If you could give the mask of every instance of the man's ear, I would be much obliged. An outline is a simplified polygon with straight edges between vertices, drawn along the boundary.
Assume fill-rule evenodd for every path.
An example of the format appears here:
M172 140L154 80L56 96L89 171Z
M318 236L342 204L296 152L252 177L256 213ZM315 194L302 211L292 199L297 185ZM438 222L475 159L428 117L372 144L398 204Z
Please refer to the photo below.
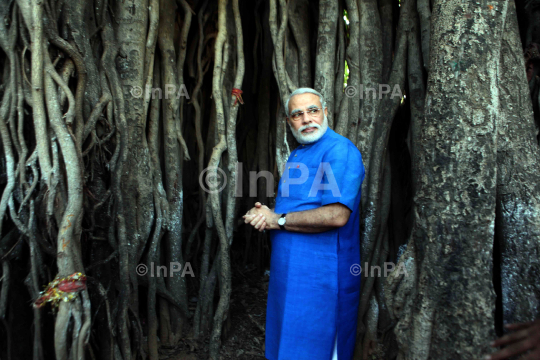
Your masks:
M325 106L324 111L325 116L327 116L328 108L326 107Z

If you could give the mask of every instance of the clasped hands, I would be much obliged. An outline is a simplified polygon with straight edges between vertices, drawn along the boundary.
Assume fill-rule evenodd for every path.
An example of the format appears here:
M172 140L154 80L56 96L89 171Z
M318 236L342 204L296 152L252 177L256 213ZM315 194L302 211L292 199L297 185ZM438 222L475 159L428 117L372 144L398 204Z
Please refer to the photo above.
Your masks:
M277 222L280 216L274 212L269 208L265 205L261 204L260 202L256 202L254 207L247 212L243 217L246 224L250 223L249 224L262 233L265 229L272 230L279 229L279 226Z

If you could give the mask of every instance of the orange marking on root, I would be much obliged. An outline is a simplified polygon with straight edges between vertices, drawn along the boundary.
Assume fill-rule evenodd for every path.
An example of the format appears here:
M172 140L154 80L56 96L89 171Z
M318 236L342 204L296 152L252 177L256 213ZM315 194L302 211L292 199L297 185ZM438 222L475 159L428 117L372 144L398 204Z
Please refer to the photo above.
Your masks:
M71 240L70 240L66 242L64 238L62 240L62 251L66 251L65 250L69 244Z

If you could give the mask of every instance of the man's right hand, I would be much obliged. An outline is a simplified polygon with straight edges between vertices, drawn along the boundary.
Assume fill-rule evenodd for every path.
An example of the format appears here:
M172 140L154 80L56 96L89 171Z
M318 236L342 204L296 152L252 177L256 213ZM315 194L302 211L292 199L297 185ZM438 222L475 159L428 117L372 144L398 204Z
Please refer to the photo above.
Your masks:
M513 356L525 353L530 350L532 350L521 359L534 360L540 359L540 319L533 322L506 325L506 328L515 331L513 333L506 335L498 339L491 344L492 347L507 346L505 348L493 354L486 356L485 359L496 360L500 360L507 359Z
M260 231L264 231L267 226L266 217L269 213L273 213L272 209L271 209L259 202L256 202L254 207L247 212L243 217L245 223L249 223L256 229Z

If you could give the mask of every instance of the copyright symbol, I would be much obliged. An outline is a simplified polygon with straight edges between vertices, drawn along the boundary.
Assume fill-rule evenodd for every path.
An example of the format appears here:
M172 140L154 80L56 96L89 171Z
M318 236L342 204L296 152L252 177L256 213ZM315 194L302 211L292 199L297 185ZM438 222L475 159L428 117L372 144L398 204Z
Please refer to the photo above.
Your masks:
M147 274L148 270L147 266L144 264L140 264L136 266L136 271L139 276L145 276Z
M205 168L201 173L199 177L199 183L201 187L205 192L210 193L216 193L222 191L225 187L227 183L227 177L224 171L220 168ZM213 171L215 169L217 170L217 172Z
M143 89L139 86L133 86L130 91L133 97L138 98L140 98L141 97L143 93Z
M354 264L350 267L350 271L352 275L357 276L361 274L361 270L362 270L360 265L358 264Z
M356 96L357 92L356 88L353 86L347 86L345 89L345 95L350 98Z

